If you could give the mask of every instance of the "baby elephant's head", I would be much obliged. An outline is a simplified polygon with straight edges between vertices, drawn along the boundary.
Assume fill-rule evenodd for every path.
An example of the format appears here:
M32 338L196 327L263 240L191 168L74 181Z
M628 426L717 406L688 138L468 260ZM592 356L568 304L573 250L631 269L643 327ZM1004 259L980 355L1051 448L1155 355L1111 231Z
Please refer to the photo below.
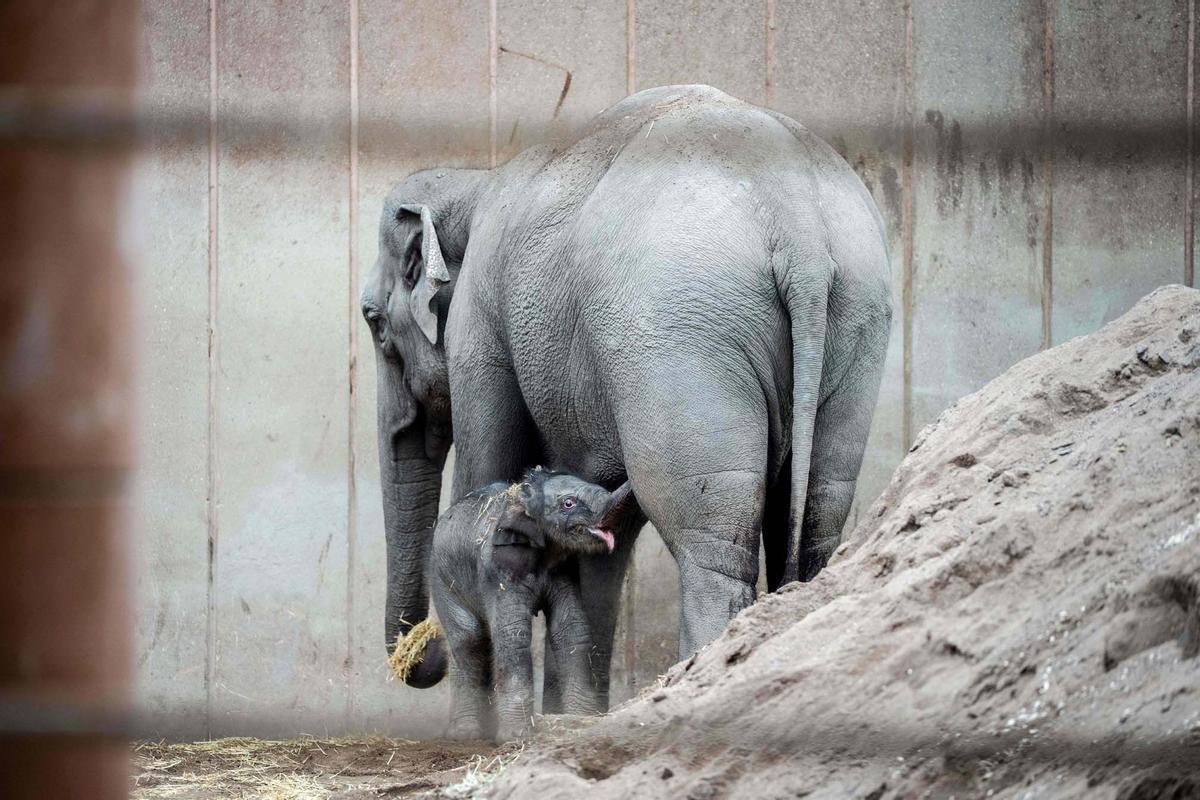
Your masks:
M572 475L559 474L537 467L509 492L510 507L508 516L510 521L515 517L524 523L518 527L535 529L530 537L534 544L552 544L567 551L583 554L613 552L615 541L612 526L615 517L631 494L628 482L612 493L598 485L589 483Z

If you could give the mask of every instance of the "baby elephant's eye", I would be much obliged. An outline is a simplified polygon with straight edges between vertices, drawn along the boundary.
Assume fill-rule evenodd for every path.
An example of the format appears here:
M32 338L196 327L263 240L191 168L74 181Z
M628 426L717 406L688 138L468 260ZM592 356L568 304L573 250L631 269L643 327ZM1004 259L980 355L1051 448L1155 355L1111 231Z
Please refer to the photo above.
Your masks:
M576 499L572 497L565 497L560 502L560 507L565 510L569 510L575 507L577 503Z

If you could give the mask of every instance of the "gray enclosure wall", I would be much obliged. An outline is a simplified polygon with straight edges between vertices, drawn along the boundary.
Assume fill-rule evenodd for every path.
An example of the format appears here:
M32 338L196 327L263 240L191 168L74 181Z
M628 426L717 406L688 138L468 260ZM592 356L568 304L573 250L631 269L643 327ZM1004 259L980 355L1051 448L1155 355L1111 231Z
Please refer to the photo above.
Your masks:
M859 172L881 208L890 239L897 308L887 368L852 524L882 488L917 431L950 403L1037 349L1092 330L1157 285L1191 280L1193 7L1186 3L1065 0L757 0L742 2L663 0L491 0L302 2L145 0L143 48L144 100L159 117L187 122L193 133L149 146L133 186L127 218L142 269L142 457L138 645L141 701L155 734L182 737L379 730L415 735L434 732L447 699L441 690L420 692L386 680L383 643L384 545L375 438L373 353L357 308L358 283L375 258L377 216L389 185L421 166L498 164L526 146L565 134L630 91L667 83L708 83L796 118L826 137ZM675 566L649 529L641 539L615 654L614 697L620 699L653 681L673 660L677 608Z

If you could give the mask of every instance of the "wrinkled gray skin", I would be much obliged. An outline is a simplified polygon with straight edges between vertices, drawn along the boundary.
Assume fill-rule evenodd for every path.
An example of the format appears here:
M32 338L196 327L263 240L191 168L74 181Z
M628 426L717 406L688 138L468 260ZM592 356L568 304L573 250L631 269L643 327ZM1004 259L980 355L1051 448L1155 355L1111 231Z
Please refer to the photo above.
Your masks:
M714 638L734 615L754 600L761 533L770 587L814 577L833 553L849 510L879 386L891 318L889 265L880 215L858 177L832 149L788 117L740 102L707 86L644 90L605 110L570 143L530 148L494 171L436 169L413 174L390 191L381 219L379 259L365 286L363 309L377 340L379 434L388 547L387 641L428 612L422 569L437 508L440 472L452 436L457 446L454 497L495 481L511 482L531 466L543 462L607 487L631 477L640 504L679 564L681 589L680 654L686 656ZM606 704L607 673L621 581L634 535L621 535L614 556L580 564ZM552 709L556 667L548 659L547 703Z
M606 520L618 494L575 477L535 470L513 487L499 483L471 493L453 505L436 524L429 573L431 595L451 654L449 670L453 682L450 735L461 738L495 737L500 740L516 739L529 731L533 712L532 617L541 611L546 616L548 650L552 651L560 672L562 709L569 714L590 714L602 710L592 675L590 630L579 588L579 555L606 556L613 539Z

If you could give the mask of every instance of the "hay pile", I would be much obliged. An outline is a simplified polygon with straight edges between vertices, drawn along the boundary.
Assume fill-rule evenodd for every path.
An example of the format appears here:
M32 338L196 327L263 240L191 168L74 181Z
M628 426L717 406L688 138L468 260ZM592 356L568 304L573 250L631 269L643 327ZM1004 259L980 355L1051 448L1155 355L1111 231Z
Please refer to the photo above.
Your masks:
M498 750L489 744L477 742L421 742L374 736L326 739L304 738L282 741L235 738L178 744L144 742L133 746L132 800L159 800L163 798L187 798L191 800L229 800L251 798L266 800L316 800L410 796L443 786L453 796L465 796L485 785L520 753L512 748Z
M540 741L491 785L489 797L914 797L1200 797L1200 579L1200 291L1170 286L1157 291L1101 331L1031 357L951 408L921 434L890 485L815 582L790 586L745 610L711 646L669 672L662 684L581 732Z
M248 794L273 800L306 800L325 797L326 793L313 778L296 772L305 764L309 748L321 746L312 740L274 741L245 738L228 738L218 740L179 744L143 742L134 746L135 773L131 790L135 798L200 797L237 797Z

